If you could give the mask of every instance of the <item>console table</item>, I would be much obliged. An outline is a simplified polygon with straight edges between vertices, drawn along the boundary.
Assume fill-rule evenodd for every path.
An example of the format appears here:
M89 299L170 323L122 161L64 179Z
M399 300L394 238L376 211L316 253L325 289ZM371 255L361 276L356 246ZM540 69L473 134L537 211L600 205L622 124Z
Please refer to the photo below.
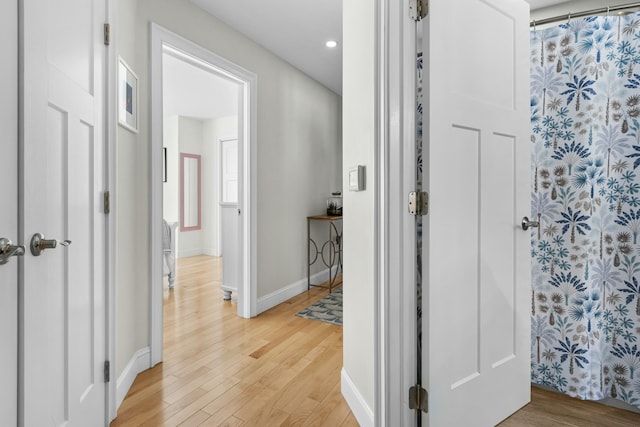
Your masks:
M308 247L307 256L308 264L307 268L308 276L308 290L313 286L327 287L311 283L311 266L320 259L329 270L328 288L331 293L333 287L341 282L337 283L338 271L342 271L342 216L337 216L318 215L316 216L307 216L307 233ZM312 222L323 222L327 224L328 230L328 239L319 247L315 240L311 236L311 226ZM338 229L337 222L340 226ZM325 256L325 249L327 253Z

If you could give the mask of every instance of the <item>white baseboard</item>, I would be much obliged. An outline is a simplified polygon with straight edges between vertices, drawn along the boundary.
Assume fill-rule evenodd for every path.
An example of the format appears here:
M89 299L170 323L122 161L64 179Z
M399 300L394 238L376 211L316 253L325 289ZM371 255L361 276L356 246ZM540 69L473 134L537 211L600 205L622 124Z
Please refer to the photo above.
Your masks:
M359 391L346 372L343 367L341 371L341 392L356 419L361 427L374 427L374 416L373 412L366 403Z
M183 258L200 255L207 255L211 256L220 257L221 255L219 251L215 250L215 248L201 248L203 249L198 249L184 250L178 253L177 258Z
M138 350L132 357L117 381L116 398L116 411L120 406L138 374L143 371L151 367L150 348L146 346L145 348Z
M303 292L307 291L307 278L305 278L279 289L276 291L262 297L257 300L257 315L272 308L285 301L298 295ZM311 276L311 283L321 283L328 280L329 276L329 269L326 269Z
M177 258L183 258L205 254L205 250L201 248L199 249L183 250L179 252L178 251Z

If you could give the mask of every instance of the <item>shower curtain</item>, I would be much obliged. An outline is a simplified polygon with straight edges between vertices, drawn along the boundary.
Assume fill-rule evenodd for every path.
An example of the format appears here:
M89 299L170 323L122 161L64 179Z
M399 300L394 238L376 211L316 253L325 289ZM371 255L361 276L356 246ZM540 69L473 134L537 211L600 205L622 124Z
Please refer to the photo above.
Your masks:
M594 17L570 21L557 27L531 32L531 120L532 216L541 224L532 233L531 243L532 273L532 382L584 399L597 400L610 396L640 408L640 13L621 17Z

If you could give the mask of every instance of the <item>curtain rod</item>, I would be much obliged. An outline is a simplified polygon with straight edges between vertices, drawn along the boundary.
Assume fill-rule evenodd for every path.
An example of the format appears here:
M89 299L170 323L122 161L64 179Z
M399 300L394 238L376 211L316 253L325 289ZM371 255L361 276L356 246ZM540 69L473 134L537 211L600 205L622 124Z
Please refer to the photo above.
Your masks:
M640 7L640 2L626 4L615 6L604 7L576 13L570 13L540 20L532 20L530 23L530 27L535 27L538 25L543 25L563 21L568 21L572 18L577 18L590 16L626 10Z

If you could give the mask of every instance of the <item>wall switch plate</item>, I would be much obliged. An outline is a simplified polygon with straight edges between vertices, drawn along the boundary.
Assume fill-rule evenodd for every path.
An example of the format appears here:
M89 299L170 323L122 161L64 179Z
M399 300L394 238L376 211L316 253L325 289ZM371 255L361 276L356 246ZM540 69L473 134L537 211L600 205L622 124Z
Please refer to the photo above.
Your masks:
M365 188L365 166L359 165L349 169L349 191L363 191Z

